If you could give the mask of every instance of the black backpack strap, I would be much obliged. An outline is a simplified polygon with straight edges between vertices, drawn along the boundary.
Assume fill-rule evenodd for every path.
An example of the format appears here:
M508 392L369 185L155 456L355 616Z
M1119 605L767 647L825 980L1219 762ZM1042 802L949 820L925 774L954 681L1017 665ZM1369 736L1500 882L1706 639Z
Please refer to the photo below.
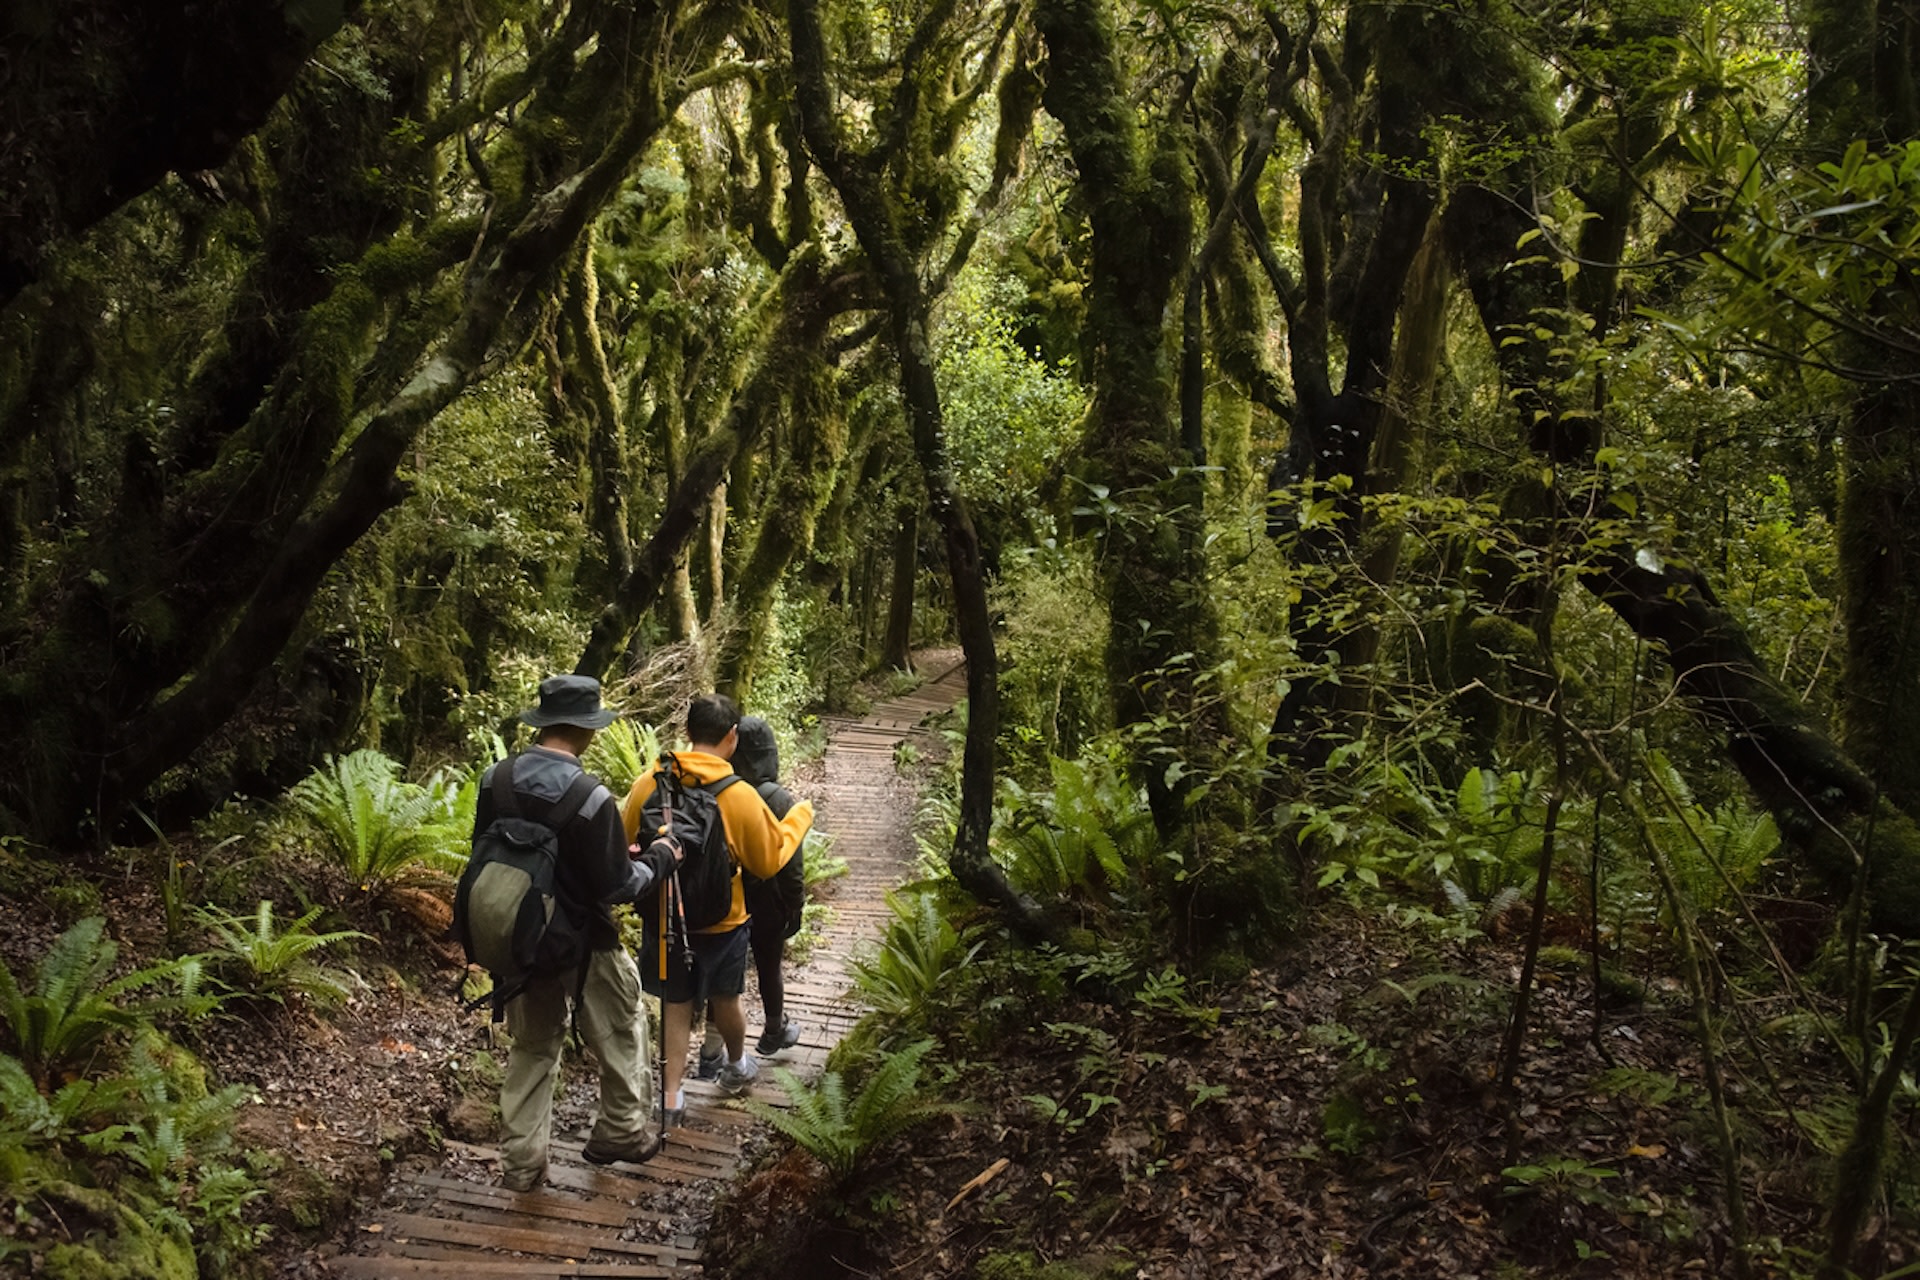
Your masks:
M734 784L743 781L737 774L729 773L728 775L711 783L701 784L702 788L717 799L719 794Z
M581 809L600 784L594 777L582 771L562 794L544 820L545 824L557 832L561 831Z
M520 816L521 811L514 788L512 778L515 763L519 757L515 755L509 755L494 766L491 785L496 817L516 818Z

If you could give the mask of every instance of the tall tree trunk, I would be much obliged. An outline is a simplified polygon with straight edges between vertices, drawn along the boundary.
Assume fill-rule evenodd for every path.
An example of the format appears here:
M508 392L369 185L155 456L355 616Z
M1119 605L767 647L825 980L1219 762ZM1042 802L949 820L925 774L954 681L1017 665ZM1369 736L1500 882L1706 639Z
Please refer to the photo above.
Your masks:
M810 348L833 315L848 306L846 281L809 254L793 257L777 290L777 324L753 371L733 399L722 424L690 453L681 480L674 485L652 536L635 557L634 569L603 606L574 670L604 678L642 620L660 598L691 538L703 531L708 535L712 585L721 582L719 538L725 527L725 480L742 456L752 451L775 413L792 366Z
M1109 609L1107 667L1118 723L1127 726L1167 723L1186 745L1220 742L1207 723L1216 714L1197 699L1193 674L1208 665L1217 649L1217 625L1206 584L1203 525L1205 492L1194 439L1183 437L1165 321L1178 274L1188 261L1192 232L1186 158L1172 136L1143 138L1137 109L1122 79L1111 14L1103 0L1043 0L1034 13L1050 57L1044 104L1064 128L1093 233L1086 331L1093 369L1094 396L1087 442L1118 512L1102 533L1101 572ZM1196 760L1171 783L1165 764L1142 756L1139 766L1158 828L1170 836L1188 823L1185 796L1207 765ZM1199 432L1195 413L1187 435Z
M882 665L902 671L912 671L912 637L916 580L918 575L918 555L920 512L916 506L902 505L899 510L893 541L892 569L885 634L881 659Z
M1017 892L989 852L998 725L997 663L978 539L968 508L954 482L927 324L927 300L921 284L920 266L907 247L894 197L867 158L855 155L843 138L828 89L825 49L815 0L794 0L788 5L798 113L807 148L837 191L882 291L906 409L930 507L943 535L954 598L955 619L968 669L968 723L963 755L960 818L949 860L958 883L982 901L996 904L1020 930L1034 937L1050 936L1052 927L1033 902ZM903 74L911 78L918 69L909 65Z
M1870 775L1763 666L1743 630L1721 604L1704 575L1682 557L1660 549L1609 542L1592 546L1580 579L1640 637L1656 645L1674 672L1676 690L1696 713L1728 733L1728 756L1791 842L1815 871L1845 892L1864 863L1871 888L1873 918L1879 926L1905 935L1920 927L1920 825L1884 798ZM1585 406L1565 407L1556 402L1556 370L1535 342L1500 344L1500 337L1544 316L1566 315L1570 299L1558 270L1518 244L1531 225L1532 196L1524 190L1511 197L1459 202L1449 213L1449 235L1527 428L1532 447L1555 465L1590 468L1598 442L1596 420ZM1626 522L1627 513L1608 507L1606 514Z

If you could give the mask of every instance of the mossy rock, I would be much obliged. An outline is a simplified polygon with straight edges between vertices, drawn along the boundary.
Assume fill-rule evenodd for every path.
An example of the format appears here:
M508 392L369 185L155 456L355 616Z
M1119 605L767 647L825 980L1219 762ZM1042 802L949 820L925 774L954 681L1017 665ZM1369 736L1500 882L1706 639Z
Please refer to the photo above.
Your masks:
M113 1228L89 1232L79 1240L55 1245L44 1254L36 1274L46 1280L197 1280L198 1268L191 1242L183 1236L160 1230L131 1206L100 1190L65 1183L41 1187L42 1195L76 1204L94 1219Z
M350 1207L352 1197L350 1185L345 1180L337 1180L308 1165L289 1163L281 1168L270 1182L269 1193L272 1205L300 1229L310 1231L327 1226L341 1219Z

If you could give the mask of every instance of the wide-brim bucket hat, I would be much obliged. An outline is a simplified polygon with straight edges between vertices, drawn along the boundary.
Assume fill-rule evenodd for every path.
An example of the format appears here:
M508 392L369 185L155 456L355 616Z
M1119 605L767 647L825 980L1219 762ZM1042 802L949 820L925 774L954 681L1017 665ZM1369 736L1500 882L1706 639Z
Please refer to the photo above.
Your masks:
M539 688L540 703L519 713L521 722L537 728L559 725L568 725L592 729L604 728L618 717L618 711L602 706L600 681L592 677L579 675L556 675L543 680Z

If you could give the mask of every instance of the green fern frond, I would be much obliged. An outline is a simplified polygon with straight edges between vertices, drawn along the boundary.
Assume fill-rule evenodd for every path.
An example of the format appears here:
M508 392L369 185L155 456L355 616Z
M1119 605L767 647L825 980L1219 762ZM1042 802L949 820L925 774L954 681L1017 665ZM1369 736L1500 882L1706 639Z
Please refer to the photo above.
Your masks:
M315 934L310 927L321 911L317 906L276 932L271 900L260 900L250 926L246 919L202 907L198 917L220 942L216 958L232 970L243 970L245 988L253 995L278 1001L289 991L321 1000L343 998L349 992L341 981L311 959L312 953L349 939L367 940L369 935L351 929Z
M421 863L452 866L454 856L467 842L472 832L454 827L454 812L463 788L412 784L399 777L399 764L375 749L363 749L342 757L328 757L324 765L292 788L288 799L309 821L347 875L366 893L382 892Z
M131 1030L174 1012L198 1017L218 1002L200 991L201 957L191 956L165 961L104 982L118 954L117 944L104 936L104 919L89 916L56 938L39 964L30 994L20 987L11 972L6 972L0 992L13 1045L37 1084L43 1087L57 1068L80 1063L116 1033ZM166 981L177 987L174 994L139 994Z
M927 892L893 892L887 898L893 917L875 950L855 961L854 980L857 990L875 1008L905 1022L921 1019L953 974L977 952L979 943L969 947L943 916L933 895Z
M637 720L619 718L596 735L583 762L588 771L603 779L620 794L645 772L649 764L658 757L661 746L659 735L653 727Z
M789 1071L777 1068L773 1073L792 1104L785 1110L749 1099L746 1107L817 1158L837 1180L847 1180L877 1146L906 1129L960 1109L954 1105L925 1097L918 1090L922 1062L934 1045L931 1039L915 1042L887 1058L868 1078L849 1104L845 1077L838 1071L825 1072L817 1087L810 1087Z

